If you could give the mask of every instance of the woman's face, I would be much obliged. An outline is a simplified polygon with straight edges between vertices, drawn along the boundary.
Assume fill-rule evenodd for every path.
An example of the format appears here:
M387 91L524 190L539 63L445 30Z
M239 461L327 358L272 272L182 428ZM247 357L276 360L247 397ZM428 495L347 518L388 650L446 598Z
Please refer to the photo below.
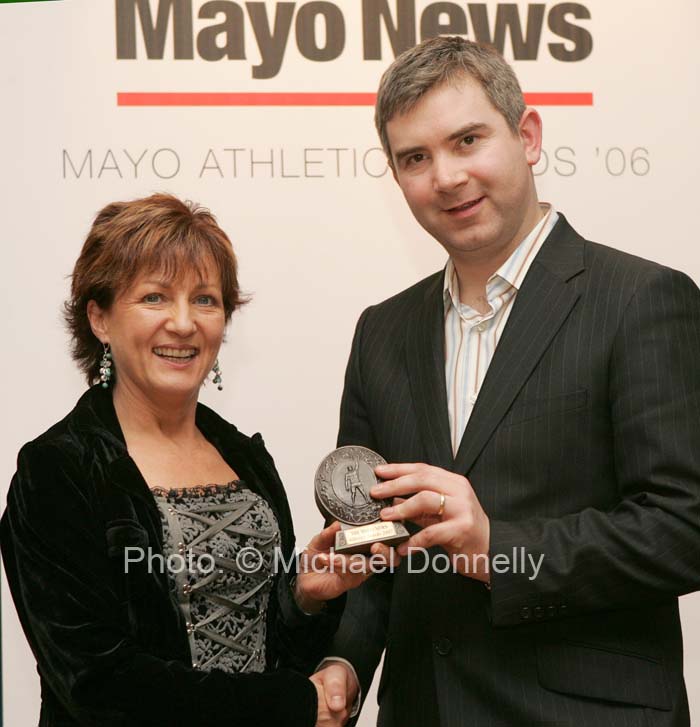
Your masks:
M93 328L102 340L110 344L116 373L117 387L124 386L133 392L138 391L150 398L184 398L195 396L214 363L224 334L225 322L220 275L210 259L204 267L202 277L194 270L184 272L177 281L167 282L155 273L142 274L116 298L108 311L97 310Z

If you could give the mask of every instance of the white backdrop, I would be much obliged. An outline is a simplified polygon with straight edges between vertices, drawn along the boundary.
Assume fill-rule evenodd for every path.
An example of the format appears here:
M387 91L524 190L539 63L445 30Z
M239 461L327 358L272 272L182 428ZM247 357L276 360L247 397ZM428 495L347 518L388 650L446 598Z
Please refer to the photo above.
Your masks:
M418 15L433 3L422 0L334 0L346 29L344 50L334 61L310 61L301 54L295 32L307 2L292 3L294 20L278 72L268 79L252 78L261 57L245 3L228 2L233 37L237 7L243 19L246 59L210 61L198 57L174 60L170 28L161 60L146 58L140 24L136 23L137 60L117 59L115 2L111 0L61 0L0 5L0 36L2 263L3 416L0 443L0 482L4 493L14 470L17 449L67 412L85 387L69 358L59 310L68 290L67 278L95 212L108 202L166 190L209 206L230 235L240 259L242 286L255 297L249 307L235 316L221 357L225 390L206 389L201 398L249 434L261 430L287 485L301 543L320 526L310 490L316 464L334 446L343 373L355 322L363 308L398 291L444 264L444 252L413 221L377 150L371 107L134 107L117 105L118 92L374 92L381 72L393 58L387 32L381 31L382 59L363 60L362 16L374 6ZM585 236L682 269L700 282L700 256L693 227L700 156L696 140L699 119L697 33L700 17L697 0L670 0L662 7L651 0L584 0L590 18L568 19L592 36L593 51L578 62L555 60L548 44L563 41L546 25L559 4L548 2L536 59L513 62L526 92L591 92L592 106L542 107L548 161L538 166L540 198L554 203ZM2 600L5 725L27 727L37 724L39 693L34 665L3 582ZM682 598L687 682L693 715L700 720L700 595ZM205 0L193 0L193 33L222 20L198 19ZM465 13L472 38L472 3L450 3L453 18ZM371 699L360 724L374 724L376 707ZM316 20L317 45L324 47L323 22ZM513 60L511 37L506 33L505 55ZM264 2L271 19L281 3ZM491 23L499 3L487 2ZM149 0L154 16L162 1ZM529 4L517 3L524 20Z

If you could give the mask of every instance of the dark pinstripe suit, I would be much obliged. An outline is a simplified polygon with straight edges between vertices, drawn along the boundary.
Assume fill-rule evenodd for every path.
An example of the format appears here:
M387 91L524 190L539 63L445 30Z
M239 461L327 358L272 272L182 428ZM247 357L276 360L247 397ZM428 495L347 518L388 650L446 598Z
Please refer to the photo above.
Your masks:
M384 647L388 648L379 689L380 725L428 727L570 725L604 727L680 726L690 724L682 670L682 645L677 596L700 586L700 292L686 275L580 238L562 216L530 268L492 361L456 457L452 456L445 394L442 272L363 312L357 327L345 381L338 445L361 444L373 448L391 462L422 461L467 475L491 521L491 556L522 546L544 560L537 580L529 574L492 574L492 591L459 574L407 573L405 560L395 577L375 577L352 593L332 652L354 663L365 693Z

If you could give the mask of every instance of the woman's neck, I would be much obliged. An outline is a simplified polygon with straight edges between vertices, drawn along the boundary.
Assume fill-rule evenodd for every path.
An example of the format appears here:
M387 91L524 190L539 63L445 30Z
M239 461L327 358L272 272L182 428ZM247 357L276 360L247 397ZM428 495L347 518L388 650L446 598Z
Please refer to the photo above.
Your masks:
M172 441L186 442L198 438L198 431L195 424L195 417L197 398L174 398L160 401L145 395L136 388L118 380L113 393L113 401L117 417L127 442L132 437L163 438Z

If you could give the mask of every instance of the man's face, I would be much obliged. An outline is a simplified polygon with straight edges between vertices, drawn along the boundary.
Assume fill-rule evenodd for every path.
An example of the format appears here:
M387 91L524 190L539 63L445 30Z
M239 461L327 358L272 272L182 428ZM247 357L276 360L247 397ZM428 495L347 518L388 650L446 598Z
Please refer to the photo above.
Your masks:
M539 211L530 167L539 161L541 140L541 122L536 112L529 108L523 115L517 135L512 132L505 119L493 106L479 84L468 76L454 85L446 84L431 89L411 111L391 119L387 125L394 175L415 217L422 227L440 242L454 258L467 260L479 257L502 257L523 239L537 222Z

